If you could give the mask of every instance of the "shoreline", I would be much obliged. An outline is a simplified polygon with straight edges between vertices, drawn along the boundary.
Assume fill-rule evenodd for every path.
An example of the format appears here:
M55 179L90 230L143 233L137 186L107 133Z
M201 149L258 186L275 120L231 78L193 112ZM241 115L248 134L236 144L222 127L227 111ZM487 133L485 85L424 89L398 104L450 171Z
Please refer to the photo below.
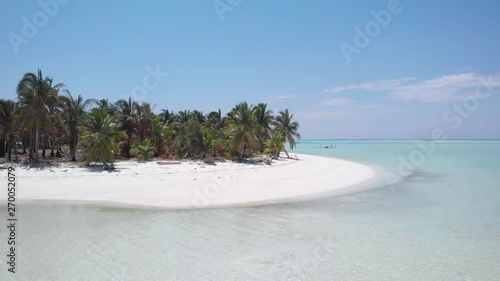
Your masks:
M375 178L375 170L371 167L359 163L333 158L301 154L291 154L292 158L298 155L298 159L281 158L273 161L271 165L260 163L251 164L228 162L218 162L214 165L191 161L167 165L160 165L155 161L148 162L122 161L115 162L116 170L110 171L93 168L81 168L72 163L42 168L31 168L17 165L18 201L22 203L41 203L101 205L112 207L185 209L256 206L263 205L307 200L352 193L362 190L358 186ZM6 194L0 193L0 200L6 199Z

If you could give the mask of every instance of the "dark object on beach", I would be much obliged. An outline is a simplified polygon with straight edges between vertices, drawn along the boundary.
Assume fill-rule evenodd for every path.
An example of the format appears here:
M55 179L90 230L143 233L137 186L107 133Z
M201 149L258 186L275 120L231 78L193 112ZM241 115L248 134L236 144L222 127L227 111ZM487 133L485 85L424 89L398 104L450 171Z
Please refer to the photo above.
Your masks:
M203 161L205 164L214 165L215 165L215 160L212 156L208 156L204 158Z
M161 165L168 165L181 164L181 162L177 161L165 162L167 161L160 161L156 162L156 164Z
M107 164L104 165L104 170L114 170L115 169L113 165Z

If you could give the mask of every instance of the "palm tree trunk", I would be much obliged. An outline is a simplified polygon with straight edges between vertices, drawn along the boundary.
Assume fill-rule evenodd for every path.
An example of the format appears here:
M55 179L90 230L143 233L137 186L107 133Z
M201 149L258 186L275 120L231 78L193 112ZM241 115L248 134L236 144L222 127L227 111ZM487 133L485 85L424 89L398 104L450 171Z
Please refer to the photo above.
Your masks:
M35 130L35 152L34 159L35 163L38 163L39 161L38 153L39 143L39 127L37 126Z
M290 158L290 157L286 149L284 150L288 158Z
M17 152L16 144L17 143L13 142L11 136L8 136L9 147L8 150L8 160L9 162L12 161L12 149L14 145L14 151L16 154L17 156L16 150Z
M129 133L127 140L126 156L128 158L130 158L130 153L131 137L131 133Z
M12 142L10 136L10 134L8 134L7 137L7 142L8 148L7 146L8 152L8 161L10 162L12 159Z
M5 157L5 139L3 136L1 140L0 138L0 156L1 158Z
M34 138L34 130L33 128L29 134L29 159L32 160L33 158L33 154Z
M45 132L44 136L43 134L42 147L42 158L45 158L46 156L47 141L48 137Z
M26 152L27 154L26 149L27 133L25 132L24 131L22 137L23 149L23 153L21 154L26 154Z
M240 153L239 158L240 161L241 159L242 161L244 152L245 148L245 145L243 145L243 146Z
M76 126L75 122L73 122L70 131L70 147L71 161L76 161Z

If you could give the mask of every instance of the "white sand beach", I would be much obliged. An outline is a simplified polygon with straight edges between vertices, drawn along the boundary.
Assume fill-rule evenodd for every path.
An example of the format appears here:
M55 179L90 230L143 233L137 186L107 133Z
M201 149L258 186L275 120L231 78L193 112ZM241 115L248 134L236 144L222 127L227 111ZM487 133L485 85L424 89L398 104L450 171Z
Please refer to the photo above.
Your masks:
M202 162L186 161L168 164L160 164L156 161L141 163L134 161L122 161L115 164L116 169L110 172L106 171L101 168L80 168L70 163L56 167L32 168L17 166L18 202L45 200L61 202L100 204L122 206L135 206L167 208L191 208L237 206L247 206L301 200L318 197L344 194L355 191L353 186L369 180L375 176L374 170L368 166L338 159L297 154L292 154L299 160L282 158L273 161L271 165L261 163L255 164L246 164L229 162L218 162L214 165L208 165ZM0 193L0 200L5 200L6 193Z

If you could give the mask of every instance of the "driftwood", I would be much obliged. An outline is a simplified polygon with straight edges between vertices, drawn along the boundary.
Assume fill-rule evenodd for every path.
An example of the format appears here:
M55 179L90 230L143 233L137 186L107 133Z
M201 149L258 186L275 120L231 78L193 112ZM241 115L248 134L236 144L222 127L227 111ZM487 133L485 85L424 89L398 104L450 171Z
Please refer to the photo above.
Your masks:
M156 163L156 164L161 165L172 165L181 164L181 162L177 161L167 161L169 162L163 161L159 161L157 162Z

